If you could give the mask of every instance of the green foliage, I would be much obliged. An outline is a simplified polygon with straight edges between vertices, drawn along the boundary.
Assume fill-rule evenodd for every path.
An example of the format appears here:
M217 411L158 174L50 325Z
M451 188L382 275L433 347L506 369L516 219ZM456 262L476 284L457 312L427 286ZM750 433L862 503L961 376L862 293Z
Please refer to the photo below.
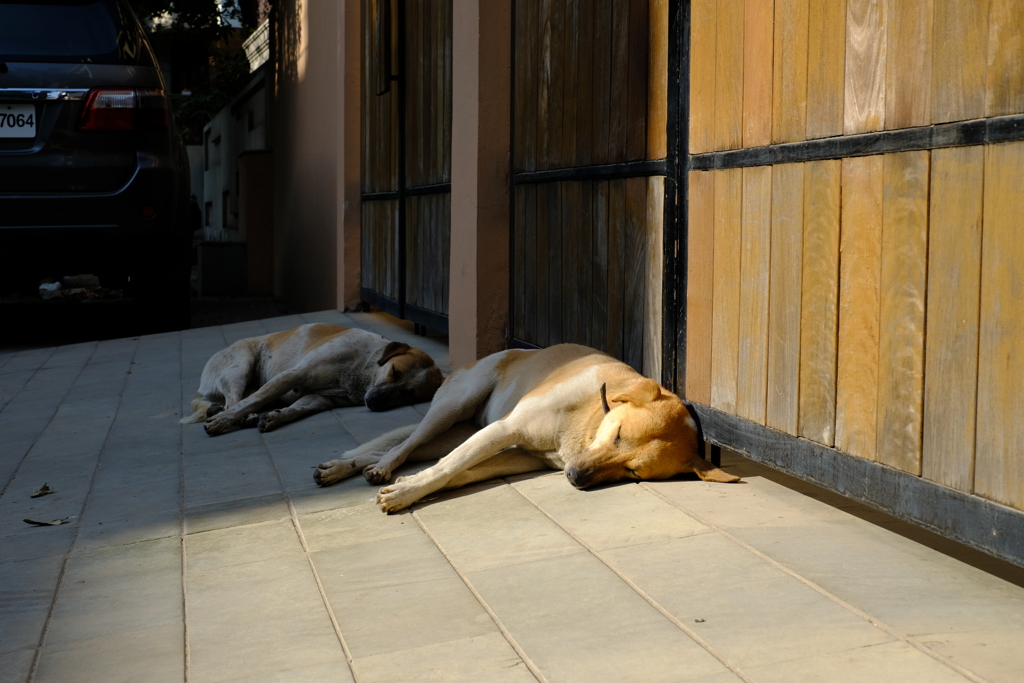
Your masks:
M249 78L249 65L243 51L239 49L241 41L253 27L234 28L222 24L222 18L240 19L242 0L222 0L219 8L216 0L130 0L134 10L147 29L152 45L160 60L171 64L174 82L168 85L172 91L172 107L176 124L187 144L201 144L203 126L239 92ZM191 95L180 95L183 89L191 90Z

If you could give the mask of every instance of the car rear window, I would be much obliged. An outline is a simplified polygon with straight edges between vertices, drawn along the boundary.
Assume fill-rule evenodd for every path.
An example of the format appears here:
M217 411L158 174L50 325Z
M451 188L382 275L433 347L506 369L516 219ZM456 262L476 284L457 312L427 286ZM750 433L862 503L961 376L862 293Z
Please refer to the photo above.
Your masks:
M137 64L139 54L136 32L113 0L0 0L0 61L97 63L106 64Z

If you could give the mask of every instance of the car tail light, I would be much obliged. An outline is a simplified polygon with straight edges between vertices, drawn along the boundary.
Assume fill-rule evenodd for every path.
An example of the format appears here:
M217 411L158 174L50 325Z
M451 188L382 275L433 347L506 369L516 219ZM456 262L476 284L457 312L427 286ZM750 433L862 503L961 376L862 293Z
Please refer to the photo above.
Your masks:
M139 129L166 128L169 122L167 100L162 90L153 89L132 89L104 88L91 91L86 100L79 123L79 129L83 131L133 131Z

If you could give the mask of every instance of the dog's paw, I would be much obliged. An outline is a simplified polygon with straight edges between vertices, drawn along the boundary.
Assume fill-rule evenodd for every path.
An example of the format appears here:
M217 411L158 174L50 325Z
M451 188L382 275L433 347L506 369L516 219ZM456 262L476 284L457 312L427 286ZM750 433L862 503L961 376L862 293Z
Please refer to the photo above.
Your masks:
M266 432L271 431L283 425L285 423L281 419L281 410L272 410L264 413L258 416L258 428L260 432Z
M363 471L364 478L371 484L376 485L386 484L391 478L391 473L390 469L381 467L377 465L368 465Z
M319 464L314 473L314 481L321 486L327 486L338 482L354 474L357 468L353 460L348 460L338 459Z
M222 434L229 430L233 425L233 420L228 413L222 412L211 418L208 418L204 426L206 433L211 436L214 436Z
M240 427L245 428L252 428L257 426L260 416L256 413L248 413L239 424Z
M409 483L396 483L380 489L376 496L376 503L379 509L385 513L392 513L397 512L408 507L414 503L421 497L417 492L417 487Z
M226 405L215 403L209 405L206 412L206 417L207 419L211 418L220 413L224 411Z

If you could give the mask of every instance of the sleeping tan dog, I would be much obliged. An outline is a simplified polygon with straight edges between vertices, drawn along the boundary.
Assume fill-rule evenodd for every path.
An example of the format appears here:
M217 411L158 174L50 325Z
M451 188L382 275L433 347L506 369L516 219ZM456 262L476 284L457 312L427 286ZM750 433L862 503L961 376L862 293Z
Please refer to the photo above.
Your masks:
M234 425L257 426L261 432L270 431L301 417L333 408L365 404L370 410L381 411L430 400L443 381L443 376L429 355L404 343L391 342L374 333L327 324L308 324L286 331L240 340L213 355L203 370L199 390L192 402L193 415L181 419L181 423L205 422L206 432L211 435L222 434ZM261 409L269 406L281 407L260 414Z
M739 480L700 458L696 426L682 401L657 383L638 374L633 368L593 349L568 343L541 350L511 350L500 352L459 369L444 381L422 423L396 430L317 468L314 478L321 486L333 483L363 468L366 479L374 484L388 482L394 469L404 462L442 458L434 466L381 488L375 500L383 512L395 512L440 489L460 487L477 481L547 468L562 470L577 489L620 480L663 479L692 471L705 481L731 482Z

